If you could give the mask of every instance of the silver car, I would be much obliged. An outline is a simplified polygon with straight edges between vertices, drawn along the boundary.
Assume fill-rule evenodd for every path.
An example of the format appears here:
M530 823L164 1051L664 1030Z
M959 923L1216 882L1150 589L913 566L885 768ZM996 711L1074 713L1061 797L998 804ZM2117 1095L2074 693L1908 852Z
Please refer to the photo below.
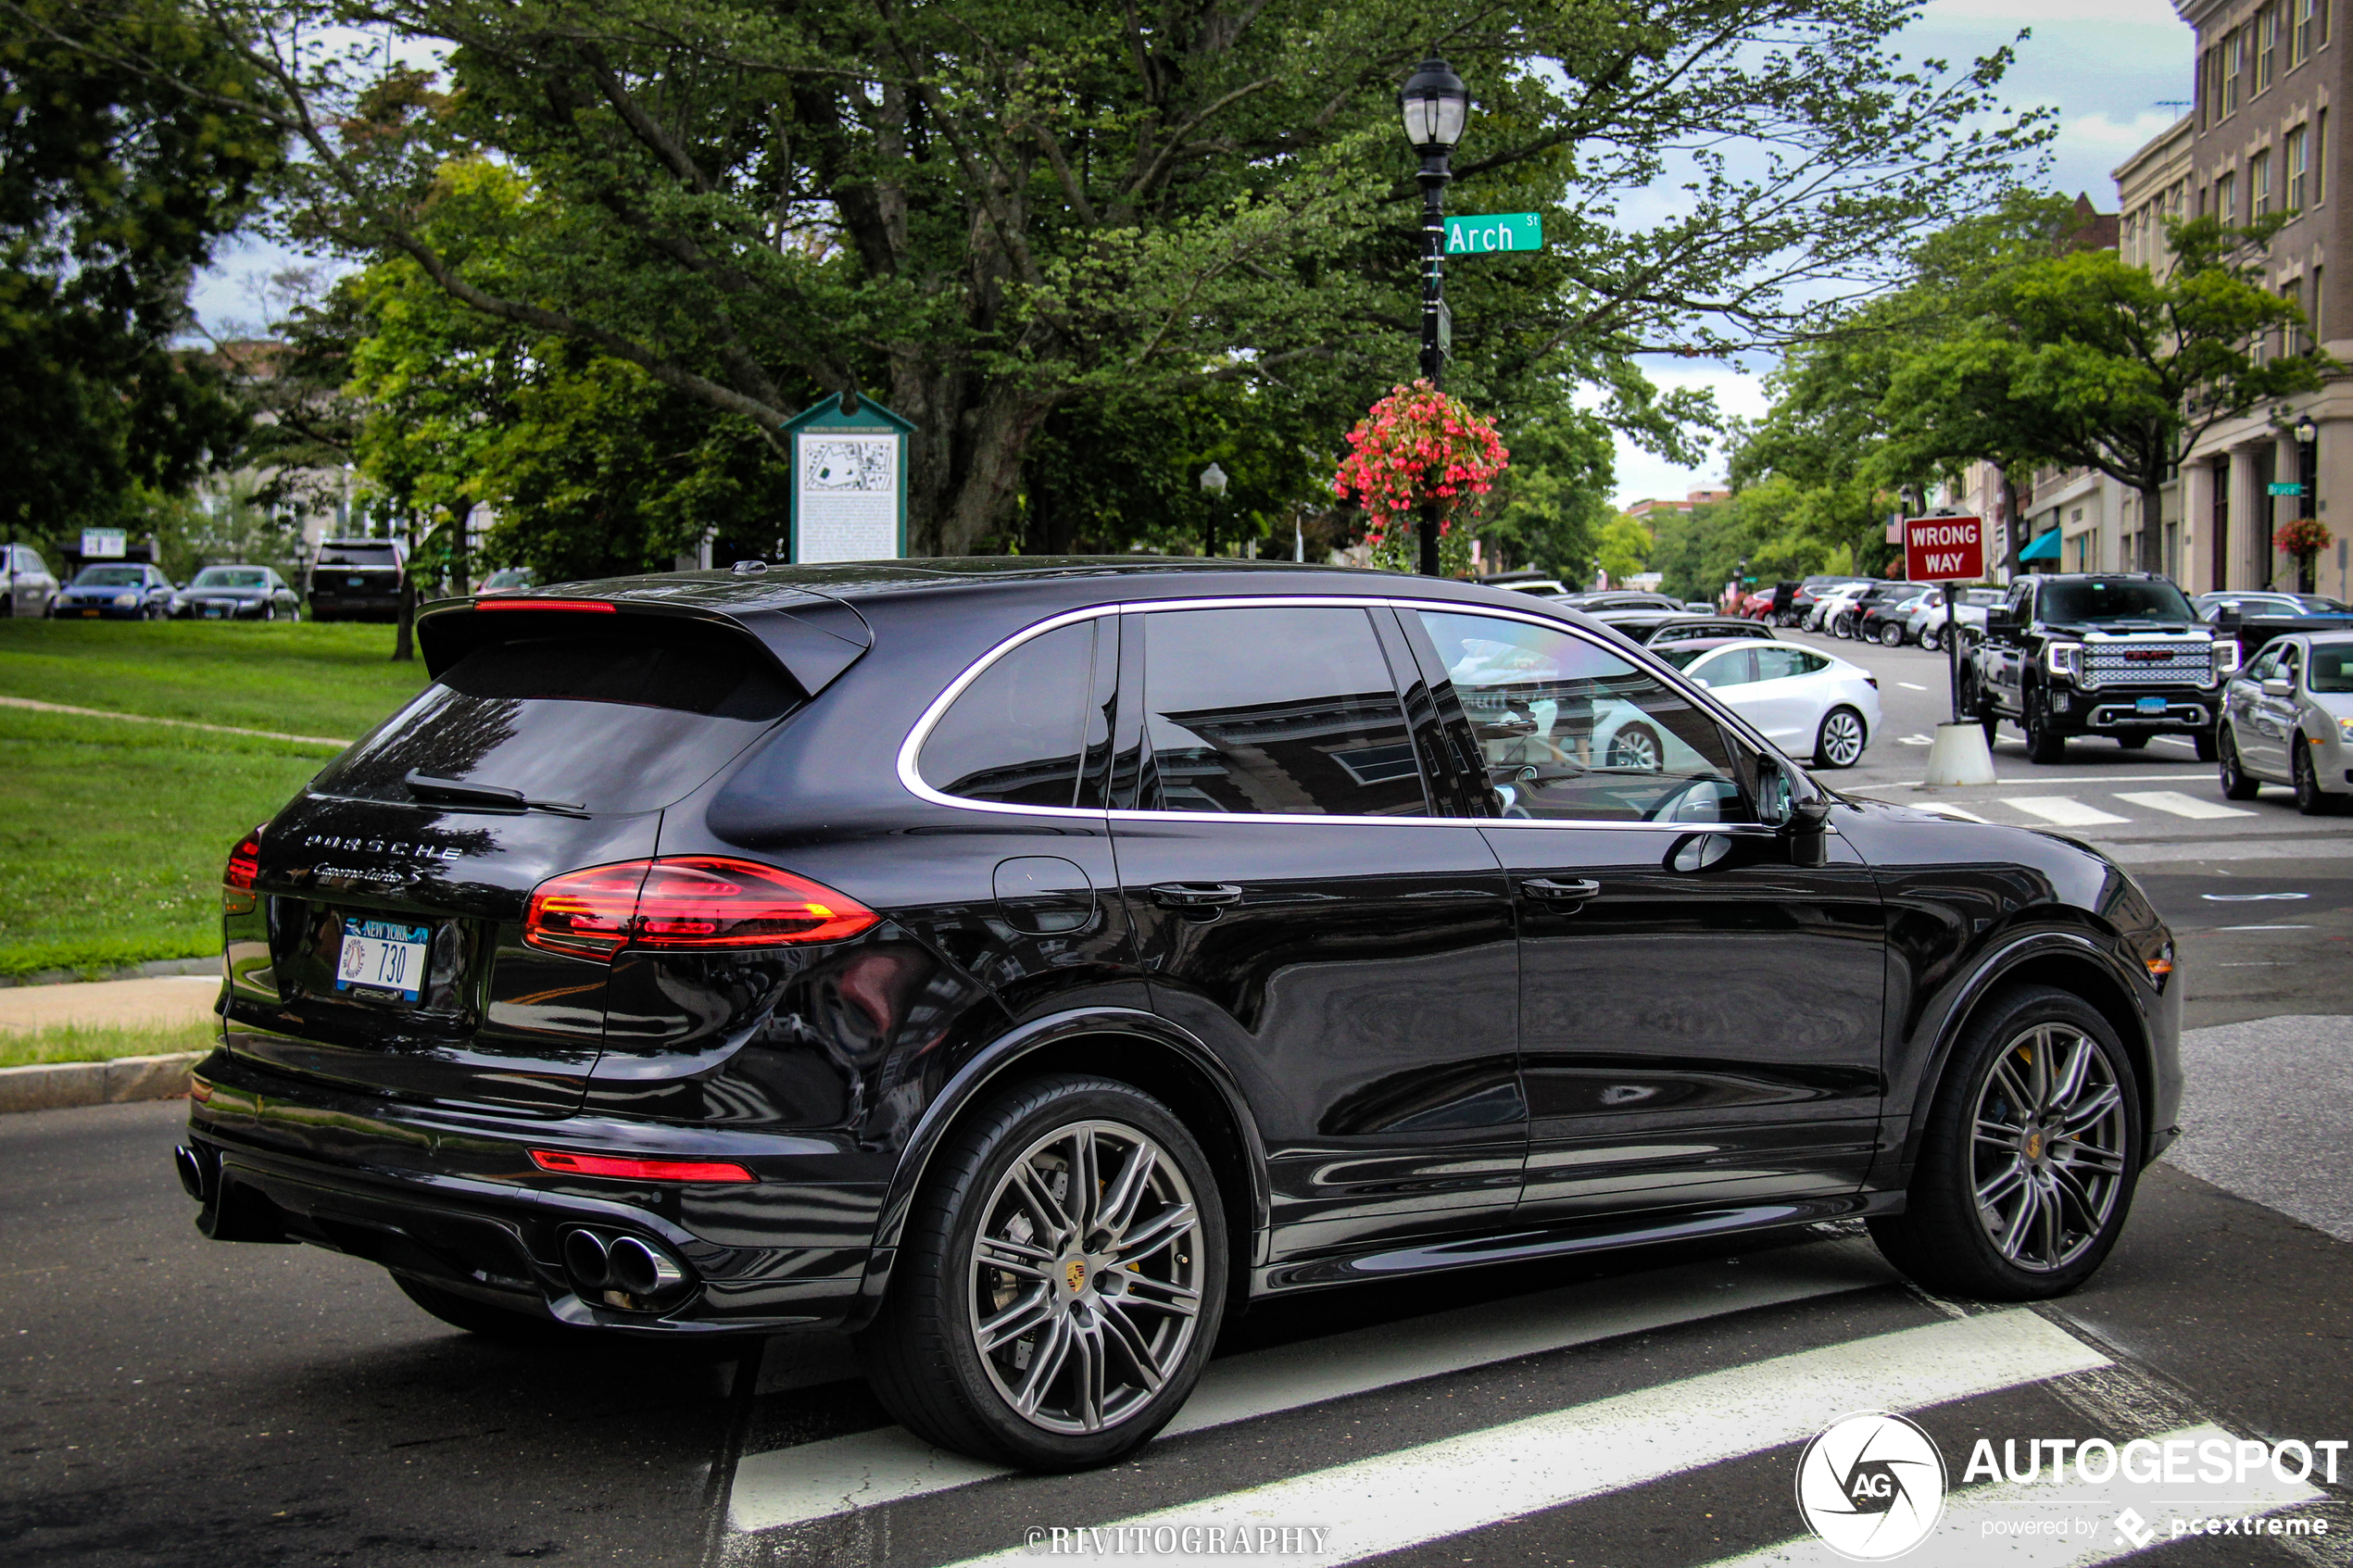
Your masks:
M2297 806L2307 815L2323 814L2353 791L2353 632L2292 634L2271 641L2227 684L2218 736L2221 779L2224 796L2234 800L2253 799L2262 783L2286 784L2295 788Z
M0 591L0 615L39 618L45 613L59 586L34 547L21 545L0 545L0 574L6 578L6 588Z

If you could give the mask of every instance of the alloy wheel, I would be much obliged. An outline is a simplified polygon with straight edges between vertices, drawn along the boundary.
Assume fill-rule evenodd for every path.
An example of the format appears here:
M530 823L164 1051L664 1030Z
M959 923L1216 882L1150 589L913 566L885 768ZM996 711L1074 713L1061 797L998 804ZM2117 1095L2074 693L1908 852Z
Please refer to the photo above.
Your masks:
M1645 726L1634 725L1621 731L1611 739L1605 754L1605 765L1614 770L1653 772L1659 771L1663 764L1661 745L1656 735Z
M1023 1421L1061 1435L1101 1432L1142 1411L1184 1361L1198 1328L1207 1263L1197 1202L1176 1161L1152 1137L1117 1122L1088 1120L1055 1129L1031 1145L1008 1169L990 1196L970 1256L969 1332L995 1390Z
M2099 1040L2062 1023L2039 1023L2020 1034L1995 1059L1980 1090L1972 1124L1970 1172L1979 1219L1995 1248L2010 1264L2033 1273L2055 1273L2077 1260L2101 1237L2124 1186L2128 1117L2115 1064Z
M1866 736L1861 718L1850 709L1840 708L1832 710L1823 721L1818 743L1818 750L1826 765L1842 768L1854 765L1865 749Z

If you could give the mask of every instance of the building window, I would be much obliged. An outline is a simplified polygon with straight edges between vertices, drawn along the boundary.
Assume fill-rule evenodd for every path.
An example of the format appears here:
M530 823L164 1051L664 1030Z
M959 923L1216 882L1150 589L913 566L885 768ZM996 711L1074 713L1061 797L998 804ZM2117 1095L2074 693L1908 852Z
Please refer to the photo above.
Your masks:
M2316 267L2310 271L2308 309L2311 339L2316 347L2323 338L2322 307L2322 287L2325 269Z
M2322 0L2293 0L2294 8L2290 52L2291 66L2300 65L2310 56L2313 49L2324 34L2325 12Z
M2270 89L2275 82L2278 52L2278 9L2268 5L2258 13L2256 22L2254 94L2259 94Z
M2286 205L2290 209L2301 213L2305 208L2308 177L2309 139L2306 128L2299 126L2288 132L2284 142L2286 179Z
M2226 119L2239 108L2246 69L2247 30L2243 27L2231 31L2223 41L2221 115Z
M2271 154L2267 151L2255 155L2249 161L2250 220L2259 220L2271 214L2273 207L2273 197Z
M2317 116L2310 158L2309 182L2311 202L2316 206L2326 197L2324 186L2328 141L2328 112L2322 108Z
M2224 227L2236 227L2239 223L2235 176L2232 173L2223 173L2215 182L2215 216Z

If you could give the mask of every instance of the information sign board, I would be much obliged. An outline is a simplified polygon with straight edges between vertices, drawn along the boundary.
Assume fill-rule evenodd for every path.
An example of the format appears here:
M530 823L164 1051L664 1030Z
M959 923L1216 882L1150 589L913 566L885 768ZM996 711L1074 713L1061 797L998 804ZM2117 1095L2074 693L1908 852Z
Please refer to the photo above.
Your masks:
M82 530L81 555L86 558L121 558L126 555L127 536L125 530L91 528Z
M1539 251L1542 248L1541 214L1534 212L1456 216L1446 219L1446 256Z
M845 396L826 399L786 423L794 470L790 547L791 560L803 563L901 558L906 554L907 448L913 424L875 402Z

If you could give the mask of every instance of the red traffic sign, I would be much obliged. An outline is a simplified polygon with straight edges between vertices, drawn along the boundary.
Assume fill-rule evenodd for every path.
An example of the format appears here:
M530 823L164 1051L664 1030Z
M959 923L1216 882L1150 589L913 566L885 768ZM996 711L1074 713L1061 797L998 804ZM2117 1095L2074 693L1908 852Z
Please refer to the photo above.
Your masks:
M1906 519L1904 530L1906 577L1914 582L1966 581L1983 577L1982 520L1975 517L1945 516Z

